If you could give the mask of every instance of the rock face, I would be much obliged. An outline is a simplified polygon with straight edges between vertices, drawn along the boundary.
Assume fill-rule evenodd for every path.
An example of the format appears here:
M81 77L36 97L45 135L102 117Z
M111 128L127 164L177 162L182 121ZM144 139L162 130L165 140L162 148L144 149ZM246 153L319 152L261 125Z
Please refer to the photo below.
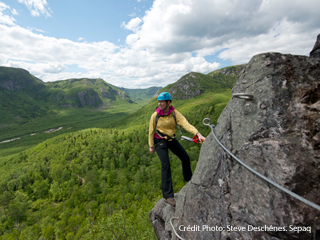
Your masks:
M239 75L240 72L245 68L247 64L240 64L242 65L238 65L230 67L223 68L219 70L216 70L215 73L221 73L227 75L231 74L234 75Z
M184 100L189 99L202 94L204 90L200 85L198 81L198 77L197 73L192 72L180 78L177 82L174 87L172 87L169 91L173 98L181 99Z
M44 88L46 88L45 87L44 83L40 80L34 77L27 71L23 69L2 67L0 65L0 88L2 87L6 89L6 90L13 91L25 90L33 92L38 92L36 91Z
M310 53L310 57L320 58L320 33L317 37L316 43L315 43L314 47Z
M278 53L267 53L254 56L239 76L233 89L233 93L248 93L254 96L251 101L235 98L230 101L222 113L214 130L219 140L235 155L248 165L265 176L295 193L319 205L320 203L320 58L303 56L285 55ZM175 209L160 200L149 214L149 218L153 225L158 239L178 239L172 229L169 222L172 217L180 218L172 222L178 234L184 239L311 239L320 237L320 219L316 219L320 212L292 197L271 185L250 172L227 154L218 144L210 133L202 147L198 163L191 181L187 183L181 191L175 195L177 205ZM303 231L297 232L297 227L302 227Z
M90 88L79 92L78 92L77 96L79 103L79 104L81 107L89 105L90 106L97 106L101 104L102 104L102 102L99 96L95 90Z

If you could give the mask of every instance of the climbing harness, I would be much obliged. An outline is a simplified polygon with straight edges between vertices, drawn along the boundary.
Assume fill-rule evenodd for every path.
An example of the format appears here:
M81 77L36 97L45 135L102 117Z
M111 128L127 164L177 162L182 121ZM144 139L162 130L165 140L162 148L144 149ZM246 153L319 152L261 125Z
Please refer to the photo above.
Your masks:
M170 141L174 139L183 140L193 142L196 144L198 143L198 142L202 144L202 143L196 135L192 138L187 137L182 135L181 129L179 125L178 126L175 114L175 111L172 111L172 115L175 121L177 127L178 127L181 137L179 138L167 136L168 135L163 134L157 130L157 124L160 117L165 116L163 115L157 114L156 118L156 122L155 131L160 137L166 140L168 140Z
M273 181L269 179L255 170L250 167L239 159L234 155L219 141L214 132L214 124L211 124L211 120L209 118L205 118L204 120L203 118L203 124L210 127L212 131L214 137L220 146L230 155L242 165L250 171L257 175L269 183L283 191L299 200L316 209L319 211L320 211L320 206L296 194L285 188Z
M157 114L156 118L155 131L160 137L166 140L175 139L175 135L174 137L166 136L168 135L163 134L157 130L157 125L159 118L165 116L163 115ZM175 115L175 111L172 111L172 115L174 119L176 124L178 127L180 133L182 136L182 133L180 127L177 123L176 117Z

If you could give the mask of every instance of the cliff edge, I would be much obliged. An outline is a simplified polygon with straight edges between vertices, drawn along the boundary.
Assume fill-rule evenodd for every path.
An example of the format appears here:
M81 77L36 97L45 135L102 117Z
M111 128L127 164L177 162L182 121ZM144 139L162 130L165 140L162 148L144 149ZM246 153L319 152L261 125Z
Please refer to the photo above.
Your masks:
M219 140L235 155L248 165L268 178L295 193L315 203L320 205L320 59L316 54L317 48L310 57L276 53L265 53L254 56L241 72L233 89L233 93L247 93L255 96L250 101L233 97L222 113L214 130ZM186 184L175 196L177 203L176 209L164 203L162 199L158 201L149 215L158 239L179 239L173 231L170 223L171 219L176 232L184 239L317 239L320 235L320 212L274 187L247 170L221 148L210 133L202 147L197 166L191 181Z

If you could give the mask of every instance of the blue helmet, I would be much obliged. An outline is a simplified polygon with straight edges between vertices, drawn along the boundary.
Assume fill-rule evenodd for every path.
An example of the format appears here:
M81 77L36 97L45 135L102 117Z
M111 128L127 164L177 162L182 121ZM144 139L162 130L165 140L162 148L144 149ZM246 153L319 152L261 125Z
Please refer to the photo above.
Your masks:
M157 99L158 101L161 100L167 101L170 100L171 102L172 99L170 93L167 92L163 92L159 94Z

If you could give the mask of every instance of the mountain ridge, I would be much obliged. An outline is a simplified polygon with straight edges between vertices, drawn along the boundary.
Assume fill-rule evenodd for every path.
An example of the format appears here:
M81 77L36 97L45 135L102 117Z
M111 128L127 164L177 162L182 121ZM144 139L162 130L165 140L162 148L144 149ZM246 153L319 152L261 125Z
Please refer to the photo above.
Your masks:
M45 116L54 108L60 110L67 108L84 108L101 111L109 109L122 104L124 108L136 103L131 99L129 95L134 90L122 88L119 88L108 83L104 80L100 78L95 79L87 78L76 78L63 80L59 80L54 82L44 82L30 74L27 70L19 68L0 67L0 100L2 103L0 106L0 115L3 116L0 121L0 126L4 126L7 124L18 123L22 123L38 117ZM149 92L153 90L153 94L160 88L151 88L144 90L142 89L134 91L139 91L139 95L145 96L139 99L135 96L138 94L133 94L134 98L142 102L146 101L149 96Z
M163 91L169 92L174 100L184 100L193 98L202 94L206 92L210 89L216 89L218 92L224 88L231 88L234 84L236 80L238 74L243 70L246 65L242 64L243 65L236 65L216 70L207 74L197 73L199 72L191 72L181 77L178 81L163 88Z

